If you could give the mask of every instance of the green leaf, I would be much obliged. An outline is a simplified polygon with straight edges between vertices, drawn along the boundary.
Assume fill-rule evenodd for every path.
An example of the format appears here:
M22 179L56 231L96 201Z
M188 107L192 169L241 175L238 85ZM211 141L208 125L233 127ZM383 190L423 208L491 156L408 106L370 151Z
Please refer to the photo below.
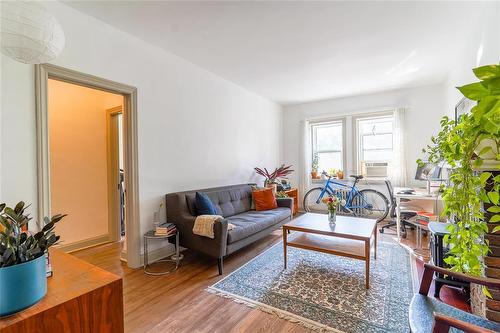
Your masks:
M498 205L499 201L499 197L500 197L498 192L491 191L493 192L488 192L488 197L491 201L493 204Z
M475 68L473 70L474 73L478 79L483 80L491 79L496 77L500 77L500 66L495 64L496 65L487 65Z
M480 181L483 186L485 185L487 180L492 176L492 173L488 172L485 172L481 173L480 177Z
M492 232L492 233L496 233L496 232L500 231L500 226L495 226Z
M491 294L486 286L482 286L482 290L485 296L491 299L493 298Z
M478 155L480 156L484 155L490 151L492 151L493 148L491 146L487 146L482 149L481 150Z
M25 205L26 204L22 201L21 201L15 206L14 211L17 215L18 214L20 213Z
M476 158L478 159L475 159L473 163L474 167L478 168L479 167L485 162L480 158Z
M489 212L496 213L500 213L500 207L498 206L491 206L486 210Z
M482 98L487 96L490 95L490 91L484 85L479 82L469 84L461 87L457 87L458 90L466 97L472 100L478 101Z
M489 223L496 223L500 221L500 214L495 214L497 215L492 216L489 221Z

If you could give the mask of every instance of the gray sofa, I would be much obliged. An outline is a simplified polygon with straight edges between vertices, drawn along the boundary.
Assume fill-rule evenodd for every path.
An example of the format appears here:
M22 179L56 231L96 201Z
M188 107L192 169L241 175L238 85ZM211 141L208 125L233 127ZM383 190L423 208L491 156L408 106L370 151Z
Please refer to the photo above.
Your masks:
M277 229L283 224L291 220L293 205L293 198L277 199L278 208L266 211L256 211L252 209L252 187L248 184L219 187L166 194L166 208L168 221L175 224L180 233L180 242L181 246L204 253L217 259L219 274L222 275L223 269L223 258L228 255L265 236ZM195 201L196 192L206 193L216 208L218 214L224 217L223 221L215 223L214 230L215 238L213 239L193 234L192 230L196 216ZM227 231L228 223L235 225L234 229Z

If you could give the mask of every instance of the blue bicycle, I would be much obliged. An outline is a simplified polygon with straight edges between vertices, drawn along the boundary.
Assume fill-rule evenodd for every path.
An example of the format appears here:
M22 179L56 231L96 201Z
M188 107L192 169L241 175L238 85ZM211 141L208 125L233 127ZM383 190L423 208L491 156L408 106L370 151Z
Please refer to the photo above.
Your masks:
M345 205L339 208L339 215L353 215L358 217L371 218L381 221L386 217L389 211L389 202L385 195L378 191L371 189L366 189L358 190L356 186L360 179L364 179L362 175L350 175L354 180L353 185L348 185L332 180L332 176L327 175L325 172L323 174L328 177L324 187L317 187L310 190L304 196L303 206L306 212L327 213L327 206L321 200L325 195L332 196L336 196L345 201Z

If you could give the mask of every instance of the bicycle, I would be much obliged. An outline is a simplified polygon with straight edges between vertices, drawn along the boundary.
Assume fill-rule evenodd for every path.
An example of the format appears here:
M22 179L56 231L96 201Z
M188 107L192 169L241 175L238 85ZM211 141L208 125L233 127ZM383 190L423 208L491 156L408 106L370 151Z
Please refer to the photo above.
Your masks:
M306 212L326 213L327 209L326 205L322 203L322 199L325 194L332 196L336 196L341 199L345 196L345 205L339 207L339 215L346 214L350 214L358 217L373 218L380 222L388 215L390 205L388 200L385 195L378 191L373 189L368 189L358 190L356 186L360 179L364 179L362 175L351 175L350 177L354 178L354 182L351 186L332 180L332 176L323 171L323 175L329 177L323 187L317 187L310 190L304 195L303 206ZM341 194L347 190L347 196ZM331 187L332 183L336 187Z

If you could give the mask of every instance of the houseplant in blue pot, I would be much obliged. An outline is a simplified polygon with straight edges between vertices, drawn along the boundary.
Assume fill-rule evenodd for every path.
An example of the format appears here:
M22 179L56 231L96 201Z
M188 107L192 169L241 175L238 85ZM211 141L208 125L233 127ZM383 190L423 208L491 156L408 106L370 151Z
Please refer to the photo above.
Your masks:
M45 217L43 229L33 234L25 230L31 218L25 211L27 207L24 202L20 202L13 208L7 207L5 203L0 204L0 316L10 315L34 304L44 297L47 291L46 266L45 254L47 249L58 241L59 237L54 234L54 228L56 223L63 219L66 215L58 214L49 219Z

